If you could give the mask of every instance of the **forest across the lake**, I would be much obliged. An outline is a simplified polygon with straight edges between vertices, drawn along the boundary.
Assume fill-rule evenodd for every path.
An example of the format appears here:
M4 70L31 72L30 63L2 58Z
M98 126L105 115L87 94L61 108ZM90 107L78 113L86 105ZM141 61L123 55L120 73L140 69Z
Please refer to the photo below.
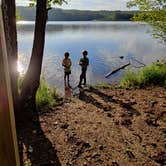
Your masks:
M48 13L48 21L90 21L94 20L107 21L130 21L134 14L138 13L138 11L108 11L104 10L100 11L82 10L67 10L56 8L52 8ZM32 21L36 20L35 19L35 8L31 8L27 7L18 6L17 9L19 13L20 17L21 20Z

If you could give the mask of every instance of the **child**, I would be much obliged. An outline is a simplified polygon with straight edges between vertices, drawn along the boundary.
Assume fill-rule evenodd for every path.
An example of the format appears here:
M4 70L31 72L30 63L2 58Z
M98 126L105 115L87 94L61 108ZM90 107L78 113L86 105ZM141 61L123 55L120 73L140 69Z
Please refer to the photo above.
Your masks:
M89 64L89 59L87 58L88 52L85 50L82 52L83 58L80 59L79 64L81 67L81 72L82 70L80 77L80 81L78 87L81 87L82 83L82 80L84 80L84 83L82 84L86 85L86 74L87 68Z
M67 77L67 82L69 86L69 76L71 73L71 67L72 63L69 57L69 53L67 52L64 53L64 58L62 64L63 67L64 65L64 80L66 84L66 79Z

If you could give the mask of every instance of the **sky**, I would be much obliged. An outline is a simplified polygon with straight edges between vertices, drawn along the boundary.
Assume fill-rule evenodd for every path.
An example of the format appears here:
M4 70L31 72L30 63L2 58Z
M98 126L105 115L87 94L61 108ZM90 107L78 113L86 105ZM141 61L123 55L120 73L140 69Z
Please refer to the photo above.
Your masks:
M129 10L126 6L126 2L130 1L128 0L67 0L68 2L68 4L65 4L61 6L63 7L58 6L54 6L56 7L66 9L71 9L88 10ZM29 3L29 1L27 0L16 0L16 4L20 6L27 6Z

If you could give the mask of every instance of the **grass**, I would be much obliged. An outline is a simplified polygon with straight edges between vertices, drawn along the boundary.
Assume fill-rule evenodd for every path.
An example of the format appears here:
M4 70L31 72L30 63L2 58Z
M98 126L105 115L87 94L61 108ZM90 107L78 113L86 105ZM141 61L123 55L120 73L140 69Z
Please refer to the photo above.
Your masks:
M41 79L39 88L36 95L36 103L38 108L42 108L42 107L46 106L50 108L51 108L57 105L60 99L61 99L58 93L57 92L56 88L50 87L48 83L45 81L47 80Z
M98 84L97 83L96 87L101 88L107 89L108 88L112 87L111 84L104 82L102 82Z
M124 76L120 84L121 87L125 88L138 87L142 87L152 85L159 85L161 86L166 85L166 63L164 62L157 62L155 63L154 63L141 69L140 71L136 73L132 71L127 71Z
M60 97L59 93L58 95L57 89L50 86L44 78L41 78L40 85L37 92L36 97L36 102L37 108L42 109L46 107L48 108L52 108L54 107L63 101L62 97ZM19 93L20 93L21 85L24 78L24 76L22 76L19 78L18 85L19 89Z

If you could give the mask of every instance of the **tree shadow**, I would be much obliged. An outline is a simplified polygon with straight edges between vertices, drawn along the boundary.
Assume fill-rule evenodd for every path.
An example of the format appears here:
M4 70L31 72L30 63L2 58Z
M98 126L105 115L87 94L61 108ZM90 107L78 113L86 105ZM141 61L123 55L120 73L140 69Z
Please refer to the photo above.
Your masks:
M39 119L39 114L36 112L34 112L31 110L27 111L24 111L24 114L22 114L22 118L21 121L17 122L17 124L19 147L20 158L21 166L27 165L38 166L61 166L60 162L56 153L56 152L55 148L50 141L45 135L41 127Z
M91 93L94 93L104 100L106 103L109 102L111 102L117 104L123 108L128 110L130 115L131 116L135 115L138 116L140 115L140 111L139 113L132 105L136 103L130 102L126 103L119 99L114 99L113 96L109 95L106 94L95 88L91 87L89 90L85 90ZM80 96L83 96L80 98L86 102L89 102L98 107L103 109L103 107L101 103L97 102L97 100L93 97L90 95L88 95L84 93Z
M89 95L85 94L87 93L80 92L79 97L79 99L87 103L90 103L99 108L104 110L104 108L103 104L97 101L93 96Z

